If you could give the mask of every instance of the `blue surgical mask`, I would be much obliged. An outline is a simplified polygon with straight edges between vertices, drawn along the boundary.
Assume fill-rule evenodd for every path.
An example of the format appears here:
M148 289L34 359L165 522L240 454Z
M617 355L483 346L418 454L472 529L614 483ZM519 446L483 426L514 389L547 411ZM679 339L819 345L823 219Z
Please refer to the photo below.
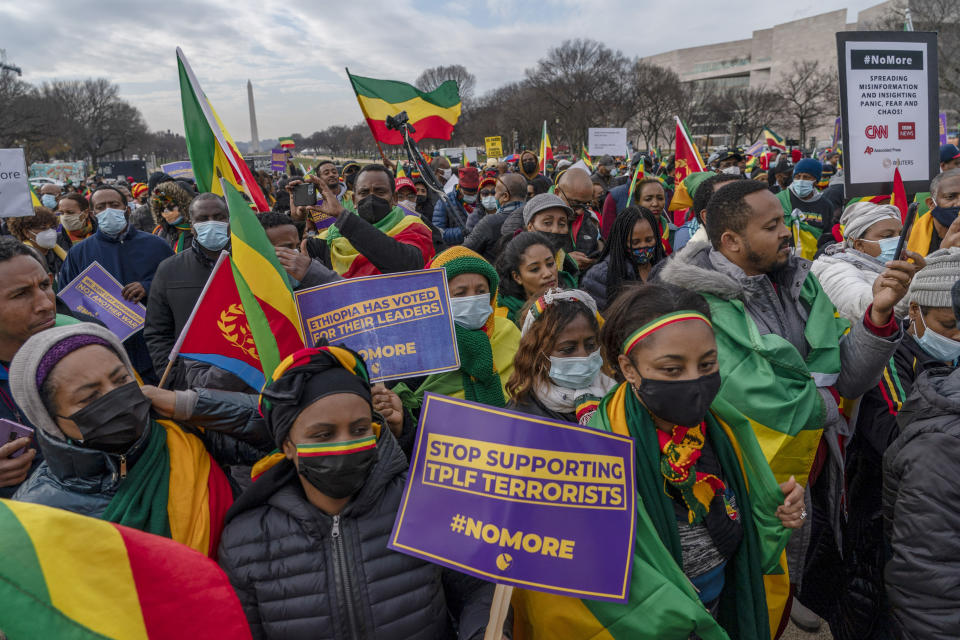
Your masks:
M110 236L118 236L127 225L127 219L123 210L108 208L96 214L99 230Z
M885 264L896 259L895 256L897 246L899 243L899 236L893 236L895 237L886 238L879 240L870 240L864 239L864 241L878 244L881 251L880 255L875 257L881 264Z
M922 336L915 336L916 341L929 356L939 361L952 363L958 358L960 358L960 342L954 340L940 334L927 327L921 312L920 319L924 327L924 332Z
M56 208L57 204L57 199L55 195L49 194L45 194L41 196L41 202L43 206L52 210Z
M556 384L562 387L572 389L583 389L590 386L603 366L602 357L598 349L586 357L559 357L553 356L549 357L551 364L549 374L550 379Z
M193 224L194 232L197 240L202 247L211 251L218 251L224 248L229 240L229 223L222 221L204 221Z
M789 187L792 192L800 198L804 199L810 196L814 190L814 185L813 181L807 180L793 180Z
M476 296L456 297L450 298L451 308L455 323L459 326L466 329L475 330L482 328L486 323L493 309L490 303L490 294L481 294Z
M498 204L496 196L484 196L481 201L484 209L488 211L494 211L498 209Z
M477 198L477 194L470 194L472 195L465 194L461 194L462 198L465 203L472 204L476 202Z

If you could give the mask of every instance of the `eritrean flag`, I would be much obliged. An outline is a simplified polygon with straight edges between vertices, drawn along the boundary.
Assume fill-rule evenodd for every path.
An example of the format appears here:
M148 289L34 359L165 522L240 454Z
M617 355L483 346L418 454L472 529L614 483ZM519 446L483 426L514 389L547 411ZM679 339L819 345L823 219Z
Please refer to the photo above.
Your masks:
M423 92L406 83L392 80L384 80L352 75L347 69L347 74L358 100L359 105L376 141L396 145L404 144L400 131L387 129L385 122L387 116L393 116L405 111L415 131L410 134L415 142L425 138L449 140L461 113L461 102L457 83L452 80L446 81L433 91Z
M227 182L237 189L244 191L260 212L270 211L270 207L242 156L205 95L179 46L177 52L180 86L186 142L198 190L223 195L221 179Z
M676 125L675 144L675 159L674 184L680 185L685 178L692 173L704 171L704 163L698 149L678 116L675 116Z
M236 283L229 254L224 250L216 263L170 355L171 360L179 357L204 362L225 370L242 380L253 389L259 391L265 382L259 355Z
M0 633L9 640L178 640L185 638L212 640L244 640L252 637L241 605L225 574L211 559L175 541L120 525L50 507L0 499L0 543L5 551L0 570Z
M259 360L262 372L271 373L285 356L305 347L297 309L288 275L276 258L275 251L259 221L238 192L232 185L224 182L224 191L230 214L230 222L233 276Z

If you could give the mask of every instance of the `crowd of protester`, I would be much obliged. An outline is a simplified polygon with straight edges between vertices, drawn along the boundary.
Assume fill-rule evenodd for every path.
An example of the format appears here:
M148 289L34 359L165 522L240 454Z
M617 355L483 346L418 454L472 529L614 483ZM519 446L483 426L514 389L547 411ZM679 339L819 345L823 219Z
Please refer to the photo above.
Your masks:
M429 163L429 181L412 165L319 162L308 172L256 176L273 210L257 215L296 291L347 278L442 267L446 272L461 369L371 386L362 356L338 344L297 351L257 389L214 365L175 357L162 387L158 383L221 251L231 251L229 210L223 198L158 171L145 183L107 183L95 177L77 185L43 185L33 216L5 220L0 240L0 417L33 427L36 435L0 445L0 497L47 505L164 535L217 559L236 591L255 638L482 638L494 585L386 548L403 490L424 394L431 392L557 420L616 430L614 414L637 444L638 508L645 509L706 608L734 639L771 637L759 582L764 572L755 556L757 518L776 519L791 536L786 551L793 622L811 632L825 621L835 638L959 638L960 500L953 474L960 469L960 220L960 150L948 144L941 149L941 171L922 195L910 249L895 255L904 219L888 196L845 202L839 153L810 158L772 151L761 171L738 149L722 149L708 158L708 168L674 185L672 163L641 153L629 161L600 157L593 172L525 150L512 162L458 165L439 155ZM746 416L771 405L817 437L795 442L795 458L812 461L804 471L777 477L783 497L776 506L752 505L735 438L723 427L729 410ZM123 286L123 298L146 305L146 326L124 342L56 295L95 260ZM167 505L183 476L222 487L229 509L194 514L195 505ZM156 513L173 507L191 526L157 526ZM316 205L297 206L293 194L306 181L316 186ZM338 442L341 455L309 456L311 447ZM682 442L696 451L678 458L673 448ZM509 617L502 637L515 637ZM801 242L800 222L813 243ZM700 486L705 473L719 482Z

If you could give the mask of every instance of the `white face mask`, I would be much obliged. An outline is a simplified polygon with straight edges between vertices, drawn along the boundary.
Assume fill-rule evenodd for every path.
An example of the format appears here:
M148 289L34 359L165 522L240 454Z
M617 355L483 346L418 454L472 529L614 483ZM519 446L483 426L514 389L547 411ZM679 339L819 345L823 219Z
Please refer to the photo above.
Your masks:
M490 294L482 294L474 296L454 297L450 299L451 309L456 324L466 329L475 330L482 328L486 323L493 309L490 303Z
M57 232L53 229L46 229L35 234L35 242L38 247L45 249L51 249L57 244Z

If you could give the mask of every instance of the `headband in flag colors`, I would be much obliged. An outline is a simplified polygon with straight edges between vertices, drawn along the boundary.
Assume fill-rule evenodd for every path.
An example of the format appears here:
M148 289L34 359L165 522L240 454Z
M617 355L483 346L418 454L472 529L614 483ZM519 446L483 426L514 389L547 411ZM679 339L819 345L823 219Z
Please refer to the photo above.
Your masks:
M667 326L680 322L695 320L700 320L712 327L711 321L704 315L700 312L684 310L686 311L677 311L661 316L642 326L630 335L624 342L622 346L622 350L623 354L628 354L639 342L653 333Z
M304 443L296 445L297 455L300 458L319 457L323 456L346 455L372 449L376 447L376 436L372 434L359 439L347 441L326 443Z

